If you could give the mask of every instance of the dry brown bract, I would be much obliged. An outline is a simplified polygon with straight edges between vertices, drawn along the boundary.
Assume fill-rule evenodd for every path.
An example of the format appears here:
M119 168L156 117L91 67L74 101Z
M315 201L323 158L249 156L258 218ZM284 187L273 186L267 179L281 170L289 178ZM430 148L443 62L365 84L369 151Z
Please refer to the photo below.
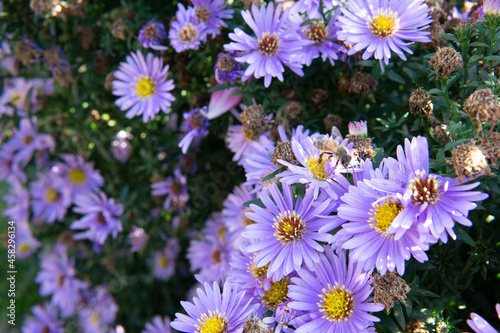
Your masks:
M434 126L432 130L432 134L436 139L440 141L444 144L451 142L451 138L450 134L448 130L448 126L444 124Z
M455 170L457 177L460 182L463 182L464 176L470 179L480 175L485 175L494 176L487 162L486 157L480 146L475 145L475 141L471 139L471 142L456 147L453 151L451 160L447 161Z
M478 127L477 131L482 133L482 123L486 122L491 121L491 129L493 129L495 125L498 121L500 114L500 109L497 95L490 89L482 89L476 91L466 99L466 111L469 115L469 118L478 122Z
M242 124L245 132L245 135L249 141L254 141L258 139L262 134L268 131L265 117L266 115L264 110L261 105L246 106L240 116Z
M417 89L412 91L409 98L409 103L410 113L417 116L422 113L428 116L432 114L433 110L433 106L431 98L431 95L427 94L429 93L421 87Z
M27 39L25 39L16 44L15 53L16 59L20 61L23 65L27 66L30 65L32 60L41 57L42 54L40 50L34 46L33 42Z
M416 319L413 319L407 323L405 329L406 333L428 333L428 331L420 328L424 325L424 323Z
M497 163L500 158L500 133L491 131L486 137L479 139L481 143L480 146L483 151L491 163L493 168L498 169Z
M387 272L385 275L375 274L373 278L374 294L374 301L381 304L385 305L385 310L388 312L394 305L400 299L405 305L406 294L410 291L410 287L406 284L405 280L398 276L393 272Z
M277 142L281 141L281 137L278 129L281 125L283 129L287 137L287 138L291 136L292 130L291 126L290 125L286 119L281 117L279 117L272 121L271 120L270 128L270 132L269 139L275 142Z
M439 48L435 55L431 58L430 62L430 66L434 68L437 78L447 78L456 70L461 69L463 64L461 55L452 48L450 47L446 47L442 48Z
M355 155L360 157L361 158L367 158L371 159L375 156L376 152L373 149L372 143L370 138L365 138L361 136L353 135L347 135L346 137L349 141L350 142L354 144L352 149L355 149Z
M126 26L122 18L118 18L110 27L111 34L116 38L123 40L125 40L125 36L124 33L126 29Z
M300 119L303 109L302 105L299 102L295 101L291 101L285 105L284 110L286 117L290 122L296 122L300 121Z
M298 160L297 160L292 148L292 145L290 141L286 141L284 142L278 142L275 148L273 155L272 154L273 160L273 164L278 165L282 165L276 160L280 159L285 161L291 164L298 165Z
M335 126L340 129L342 124L342 118L339 116L331 114L328 114L323 120L326 131L326 133L330 133L332 129L333 126Z
M268 325L262 322L262 321L255 317L251 317L247 318L243 326L243 333L272 333L273 331Z
M350 80L349 93L356 94L360 93L365 96L372 92L376 90L377 82L370 74L365 73L361 72L357 72Z

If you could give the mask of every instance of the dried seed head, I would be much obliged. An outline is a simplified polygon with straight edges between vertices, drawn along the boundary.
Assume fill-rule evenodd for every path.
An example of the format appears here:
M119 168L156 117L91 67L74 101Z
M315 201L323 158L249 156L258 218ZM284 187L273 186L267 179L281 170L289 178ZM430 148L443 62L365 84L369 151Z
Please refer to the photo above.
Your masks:
M420 328L424 326L424 323L416 319L413 319L406 324L405 332L408 333L428 333L428 331Z
M124 40L126 39L124 33L126 29L126 27L125 23L122 18L118 18L112 25L111 23L110 29L111 33L114 37L119 39Z
M243 328L243 333L271 333L274 331L267 324L263 323L258 317L249 316L244 323Z
M111 91L113 88L112 82L116 80L116 77L113 76L114 72L111 72L107 74L105 78L105 82L104 86L107 91Z
M42 53L40 49L31 41L28 39L24 39L16 45L15 53L16 57L22 64L26 66L30 65L31 61L34 59L41 57Z
M277 160L280 159L290 163L291 164L298 165L298 160L297 160L292 148L292 145L290 141L286 141L284 142L278 142L275 148L273 155L273 164L282 166L281 165Z
M271 122L271 125L269 139L275 142L277 142L281 141L281 140L279 133L278 128L281 124L288 138L289 137L290 137L292 132L291 127L287 120L284 118L278 118Z
M99 112L100 111L93 109L90 114L90 119L92 123L96 123L100 121L101 120L101 116Z
M425 2L429 8L429 13L433 19L434 21L438 21L441 17L447 17L447 15L445 11L444 11L442 7L443 3L443 0L424 0L424 4Z
M302 113L303 109L302 105L299 102L295 101L291 101L285 105L284 110L286 117L290 122L298 122L300 121L300 117Z
M362 158L367 158L371 159L375 156L376 152L373 149L372 143L370 138L366 138L362 136L348 134L346 137L349 141L350 142L354 144L352 149L355 149L354 155L359 157Z
M421 114L424 114L428 116L432 114L433 108L431 97L426 90L421 87L412 91L410 95L409 100L410 113L417 116Z
M432 134L434 138L440 141L444 144L446 144L452 141L450 134L448 130L448 126L444 124L439 124L441 125L434 126L432 130Z
M351 78L348 92L354 94L358 94L360 93L364 96L376 90L377 82L371 75L367 73L358 72Z
M342 124L342 118L339 116L331 114L328 114L323 120L325 127L326 133L330 133L332 129L333 126L335 126L340 129Z
M431 32L429 36L431 40L431 42L423 43L423 46L428 49L430 48L434 49L439 48L443 45L445 41L441 36L444 32L444 31L443 27L438 20L434 20L431 24L430 28L430 32Z
M71 83L73 82L73 78L70 67L55 67L53 71L53 77L56 82L58 82L61 87L66 87Z
M338 91L344 93L350 92L349 91L349 89L351 85L351 79L348 73L344 73L342 77L339 79L338 84Z
M490 121L492 122L491 127L492 129L497 122L500 115L500 109L497 95L490 89L482 89L476 91L471 95L467 98L466 103L467 110L466 111L469 115L470 119L478 121L478 127L477 131L482 133L482 123Z
M261 127L266 125L265 120L265 111L261 105L252 105L244 108L244 109L240 116L242 124L246 128L252 128Z
M494 176L490 169L486 160L486 157L480 146L476 146L474 140L470 140L472 142L458 146L453 151L451 160L447 161L455 170L457 177L460 182L463 182L463 177L465 176L469 179L474 178L480 175L485 175Z
M453 33L455 32L455 28L459 26L462 22L465 22L462 19L458 18L453 18L445 22L445 24L443 24L443 29L445 33Z
M311 94L311 99L313 103L321 107L322 106L328 102L329 97L327 92L323 89L317 88L319 89L314 89L312 93Z
M282 93L282 97L285 99L290 100L294 100L298 99L298 95L296 90L294 87L290 86L291 87L287 87Z
M388 272L384 275L376 274L373 276L374 296L374 302L379 303L385 305L387 313L394 305L399 299L405 304L406 295L410 290L410 288L402 278L398 276L393 272Z
M258 7L260 6L261 1L259 0L241 0L244 5L244 9L250 9L254 5Z
M188 154L182 156L180 160L180 167L182 171L186 174L189 174L193 172L196 168L196 162L197 164L196 156L193 154L188 153Z
M58 0L31 0L30 3L30 9L32 9L37 15L48 14L52 16L57 16L62 10L64 5L66 5L66 4Z
M434 68L437 78L448 78L450 74L456 70L461 69L463 64L461 55L452 48L450 47L445 47L443 48L439 48L435 55L431 58L430 62L430 66Z
M483 138L479 138L480 142L481 142L480 146L482 150L490 161L493 168L498 169L497 163L500 158L500 133L496 132L490 131L488 135Z

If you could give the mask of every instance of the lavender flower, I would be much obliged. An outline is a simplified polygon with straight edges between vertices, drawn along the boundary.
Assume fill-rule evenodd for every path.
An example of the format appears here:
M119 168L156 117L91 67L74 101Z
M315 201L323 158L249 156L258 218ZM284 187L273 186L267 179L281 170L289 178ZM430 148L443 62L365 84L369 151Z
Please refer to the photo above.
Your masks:
M35 216L43 219L47 223L51 224L55 221L62 221L62 220L66 214L67 209L71 204L71 192L59 175L52 173L38 175L39 180L31 184L30 192L32 197L31 205Z
M154 18L143 25L139 33L138 40L142 43L143 47L147 48L151 48L158 51L163 51L169 48L164 46L160 45L160 44L167 36L164 25L155 21Z
M43 254L41 258L41 270L35 278L35 282L40 284L40 295L45 296L52 295L51 303L58 306L63 316L66 317L73 315L76 309L76 305L80 302L81 298L80 291L88 288L87 284L77 279L76 276L77 271L74 266L74 260L68 258L66 246L57 243L49 254Z
M37 239L33 237L30 226L27 220L23 222L17 222L17 229L15 241L16 241L16 252L17 258L23 260L27 258L33 254L42 245Z
M115 203L114 199L109 199L102 191L99 195L94 194L78 196L75 201L76 203L73 212L86 215L80 219L73 222L70 227L72 229L87 229L86 231L75 234L74 239L79 240L84 239L88 239L99 245L103 245L110 234L115 239L119 231L122 231L122 226L118 217L123 213L123 206Z
M207 27L205 22L198 20L197 14L195 8L191 7L185 8L180 2L176 14L177 20L172 22L171 28L169 34L170 43L177 53L190 49L197 50L202 42L206 42L207 32Z
M253 204L249 205L253 212L245 214L256 223L248 226L242 235L247 238L257 241L252 245L248 246L245 251L250 253L257 252L255 259L257 267L262 267L269 263L267 275L277 280L299 269L303 263L308 267L312 267L314 263L320 262L318 252L323 252L323 247L317 242L332 242L332 237L328 232L339 226L341 222L336 216L328 216L332 211L330 199L325 199L319 204L313 204L313 191L306 191L304 198L298 197L295 203L290 184L283 184L283 195L275 183L269 187L273 200L265 193L261 193L260 198L267 209L265 209Z
M216 37L220 32L220 27L228 27L224 20L225 19L229 20L233 18L233 9L226 9L227 6L224 0L191 0L194 6L198 22L202 22L206 24L206 30L207 34L211 34L212 37Z
M58 318L58 311L56 307L51 304L47 303L43 307L39 305L34 305L31 309L34 316L30 316L26 318L21 329L21 333L64 333L64 329L62 327L62 322Z
M164 181L156 182L151 185L152 192L150 193L154 196L166 196L163 206L166 211L181 211L185 209L187 201L189 200L188 190L186 177L182 175L180 170L176 169L174 172L174 177L170 176Z
M254 310L256 306L249 306L242 301L246 292L237 290L234 286L226 282L221 293L219 285L215 281L211 287L208 283L204 283L204 290L198 288L197 293L198 297L193 298L193 303L185 302L180 302L188 315L176 313L176 319L171 323L171 327L181 332L193 332L197 331L204 332L232 332L241 327L246 319Z
M471 319L467 320L467 324L477 333L498 333L489 323L480 316L475 313L471 313ZM496 304L496 306L495 306L497 314L500 320L500 304Z
M239 248L239 245L247 239L241 237L241 233L247 225L255 223L244 214L252 210L244 207L243 204L248 201L256 199L256 195L251 193L252 187L241 185L242 186L235 187L231 194L228 195L223 204L224 208L222 212L223 221L225 225L230 233L235 233L236 237L235 241L235 248Z
M169 65L163 66L163 62L161 58L154 57L151 53L147 53L146 60L140 50L126 57L126 62L121 62L118 70L113 73L117 80L113 81L113 94L120 97L114 102L123 111L127 110L126 117L130 119L138 115L143 115L143 122L153 119L161 110L168 115L171 104L176 98L169 92L174 89L173 80L167 80Z
M142 333L171 333L172 331L170 327L170 318L168 317L162 317L158 315L154 317L153 318L151 322L152 323L147 323L145 327L145 330L142 331Z
M153 259L153 276L157 279L163 281L167 281L170 277L174 275L175 271L175 262L177 258L180 248L178 242L176 238L170 238L167 242L165 247L162 250L155 252Z
M266 6L262 4L259 10L256 6L252 6L252 10L242 11L242 15L245 21L253 31L256 37L252 37L237 27L234 33L229 33L229 38L235 41L224 46L227 51L239 51L244 53L235 59L241 63L248 63L249 65L244 74L243 81L253 75L256 78L264 77L264 84L266 88L270 85L272 78L276 77L283 82L284 64L297 74L303 76L302 66L298 54L304 46L310 44L310 41L300 39L297 35L298 26L291 26L285 30L284 26L287 20L288 10L283 13L282 8L280 3L275 9L273 1Z
M339 25L341 29L338 33L338 39L343 40L346 45L351 45L348 55L364 50L362 57L364 61L374 55L380 62L381 67L383 68L382 60L387 65L391 56L391 50L398 55L401 59L406 60L405 52L412 54L413 52L403 40L415 42L430 42L429 31L422 31L428 28L433 19L429 15L429 7L421 0L394 0L380 1L348 0L342 10L343 16L339 17Z
M228 238L223 238L212 235L208 235L199 240L192 240L187 251L187 257L190 263L191 271L199 271L199 275L208 281L215 281L220 282L224 281L224 272L228 272L230 269L230 262L231 256L234 250L233 245Z
M83 156L79 155L74 155L64 154L60 156L65 163L57 163L55 167L56 169L66 181L66 185L72 192L72 197L74 198L79 195L88 195L94 192L99 192L99 187L103 185L104 180L98 171L94 170L94 162L89 162L85 163Z
M130 157L132 153L133 149L129 141L134 137L128 132L121 130L116 135L116 139L112 141L111 146L112 144L111 151L114 157L120 161L121 163L125 163Z
M91 290L88 290L83 296L85 306L79 310L79 322L82 333L108 333L108 327L114 323L118 307L109 292L106 286L100 285Z
M362 270L360 266L350 261L346 265L346 257L343 251L337 257L330 248L326 246L324 254L320 254L320 261L314 265L313 271L303 269L298 272L299 277L293 278L288 296L293 300L287 305L294 310L303 310L307 312L299 318L306 323L296 328L295 333L322 332L367 332L367 328L380 319L368 313L384 310L384 305L373 303L368 297L371 292L371 287L369 282L371 271Z
M206 136L209 134L208 127L210 123L207 114L208 110L207 107L201 108L203 109L197 108L183 115L186 121L185 132L188 132L179 143L179 148L181 148L183 154L186 154L188 149L192 142L196 138L201 138Z
M18 160L15 159L15 150L6 145L2 145L4 146L0 146L0 180L5 180L10 183L20 182L25 184L26 180L26 175L23 170L23 166L20 165Z
M143 248L146 244L148 241L149 237L145 232L143 228L139 228L135 226L132 226L132 230L129 234L128 236L131 247L130 251L132 252L136 252Z
M217 61L214 67L216 81L220 84L226 82L235 83L237 79L241 77L244 72L243 67L240 63L235 60L236 55L237 57L237 52L230 52L226 53L219 53L217 57Z
M10 184L10 193L4 196L3 199L7 204L7 208L3 211L3 215L8 217L10 220L22 222L29 221L30 198L28 190L18 181L15 181Z

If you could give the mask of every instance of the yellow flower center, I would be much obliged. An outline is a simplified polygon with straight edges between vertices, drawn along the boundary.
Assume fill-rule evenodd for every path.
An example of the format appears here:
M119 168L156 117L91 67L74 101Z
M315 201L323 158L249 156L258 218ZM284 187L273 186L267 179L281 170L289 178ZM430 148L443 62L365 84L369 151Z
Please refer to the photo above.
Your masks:
M60 193L55 189L51 187L50 187L46 189L45 194L45 198L48 203L54 203L58 201L60 197Z
M85 182L86 178L86 175L83 170L82 170L78 168L70 171L68 175L69 180L74 184L79 185Z
M151 77L143 76L137 81L136 86L136 91L137 95L141 98L145 98L149 97L155 93L156 89L156 83Z
M161 256L158 261L158 264L160 268L165 268L167 266L168 262L166 257L165 256Z
M180 41L185 44L189 44L192 43L198 39L199 34L198 29L194 27L192 23L187 23L180 31L178 36Z
M91 322L95 325L97 325L99 322L99 316L97 314L93 314L91 317Z
M396 217L403 209L403 208L396 200L392 199L387 199L379 204L373 205L374 209L371 209L369 214L373 216L373 217L369 219L370 226L380 233L387 237L394 237L394 235L390 235L386 234L386 232Z
M256 254L256 252L252 258L251 262L247 263L247 272L251 273L254 278L259 281L267 277L267 272L269 265L269 263L266 265L262 267L257 267L254 261Z
M282 213L278 216L278 220L274 219L275 222L273 226L275 230L274 235L278 241L280 241L283 245L301 241L306 231L305 223L300 216L294 210L291 214L288 210L284 214Z
M9 94L10 100L10 102L15 105L19 105L22 101L22 95L19 93L13 92Z
M32 246L28 243L24 243L19 247L19 251L20 255L22 255L26 252L31 250L32 248Z
M320 311L324 313L323 318L328 320L331 322L335 322L346 321L351 315L354 311L355 302L352 296L352 292L345 289L345 285L340 289L337 283L333 289L329 284L328 287L328 291L325 287L322 291L324 293L318 296L322 299L318 304Z
M305 34L307 39L314 41L314 45L321 45L326 41L328 34L328 32L323 22L318 22L320 23L315 23L308 25L305 29L304 27L303 31Z
M249 212L254 212L249 208L247 208L243 210L241 214L242 214L242 220L243 224L245 227L252 224L255 224L255 222L246 216L246 213Z
M269 34L269 32L266 32L262 34L262 38L258 40L258 44L257 49L258 47L259 52L265 56L274 56L279 52L280 48L280 41L277 35L274 31L272 35Z
M217 309L214 313L208 309L208 316L205 312L198 320L201 326L195 325L197 329L196 333L227 333L228 325L227 320L224 315L221 315Z
M316 179L324 181L326 181L327 177L325 169L325 166L326 158L320 158L311 156L306 162L306 166L310 171Z
M207 23L209 20L211 16L211 12L208 7L204 6L200 6L196 8L196 14L198 22L198 23L203 22Z
M261 297L263 305L269 309L274 311L279 304L287 300L288 291L288 287L290 283L289 279L285 277L281 280L277 282L271 282L271 286L269 290L265 291L263 297Z
M440 195L441 193L439 189L440 184L436 176L430 175L427 179L423 179L424 171L420 173L417 172L417 177L413 178L410 182L409 188L413 191L412 198L412 203L416 205L423 205L424 203L428 203L432 205L436 204L439 200Z
M393 36L398 29L399 24L399 20L396 13L392 12L392 10L386 8L384 9L379 9L372 19L368 22L368 26L373 35L374 36L383 39L387 39Z

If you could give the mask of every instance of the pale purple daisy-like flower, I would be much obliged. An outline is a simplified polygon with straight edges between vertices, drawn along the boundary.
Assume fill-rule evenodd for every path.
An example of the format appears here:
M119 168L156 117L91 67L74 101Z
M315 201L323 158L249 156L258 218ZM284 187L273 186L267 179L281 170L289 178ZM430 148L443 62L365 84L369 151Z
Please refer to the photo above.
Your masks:
M36 107L36 99L34 95L34 88L31 82L21 77L3 80L3 92L0 96L0 119L4 114L12 117L16 112L22 115L26 115L25 106L26 102L33 103Z
M58 318L58 309L50 303L46 303L43 307L39 305L36 305L31 308L31 310L34 316L28 316L25 320L21 329L21 333L64 333L64 330L62 326L62 322Z
M367 332L367 329L380 319L368 313L382 311L385 305L373 303L369 296L372 290L370 283L371 270L367 271L362 269L361 265L350 261L346 265L346 254L342 251L337 257L330 248L326 246L325 253L320 254L320 262L314 265L314 270L301 269L298 273L299 277L292 278L292 284L288 295L293 301L287 305L292 309L305 311L301 318L305 323L295 328L295 333L324 332L338 333L347 332Z
M218 332L234 332L241 327L250 314L254 311L255 307L243 302L245 292L237 290L234 285L228 283L224 283L222 295L218 284L215 281L212 286L208 283L204 283L204 291L200 287L197 291L198 297L193 297L193 303L183 301L181 304L187 313L187 315L176 313L176 319L171 323L171 327L181 332L193 332L197 331Z
M54 170L57 170L65 180L67 187L71 189L73 198L79 195L88 195L93 192L95 193L99 191L99 187L103 185L104 179L97 170L94 170L94 162L85 162L83 156L77 155L64 154L60 156L64 163L57 163Z
M30 197L28 190L18 181L15 181L10 184L9 194L5 195L3 198L7 205L6 209L1 213L10 219L15 221L22 222L29 221Z
M220 27L227 27L227 25L224 21L224 19L229 20L233 19L233 9L227 9L226 1L222 0L191 0L194 6L198 20L198 22L204 22L206 25L206 30L207 34L211 34L212 37L216 37L220 32Z
M365 138L368 136L367 121L360 120L362 121L358 121L350 122L348 125L349 134L351 135L365 137Z
M160 45L160 44L167 36L164 25L155 21L154 18L143 25L139 33L138 40L142 43L143 47L147 48L151 48L158 51L163 51L169 48L164 46Z
M126 62L121 62L118 70L113 73L116 78L112 83L113 87L113 95L120 96L114 103L123 111L127 110L126 117L130 119L136 116L142 115L144 123L152 119L161 111L168 115L171 104L176 98L169 92L174 89L173 79L167 80L169 65L163 66L163 60L148 52L146 59L139 50L126 57Z
M471 313L471 319L467 319L467 324L477 333L498 333L498 331L496 330L483 318L475 313ZM495 308L499 319L500 319L500 304L496 304Z
M338 39L351 46L348 55L365 50L361 59L366 60L375 54L375 59L379 60L383 69L382 60L387 65L391 56L391 51L397 54L401 59L406 60L405 52L413 54L412 50L408 47L409 43L403 41L418 42L430 42L429 31L423 31L429 27L432 20L429 14L429 7L421 0L377 0L373 1L357 0L348 0L342 10L343 16L339 17L339 25L341 29L338 33Z
M87 290L83 297L85 306L78 311L80 327L83 333L107 333L110 325L114 323L118 307L105 285L99 285L91 290Z
M232 253L235 251L233 245L228 236L223 238L212 235L208 235L199 240L192 240L187 251L187 257L190 263L191 271L193 272L198 271L198 274L208 281L215 281L220 282L224 281L224 273L230 271L230 262Z
M236 55L237 57L237 52L230 52L226 53L219 53L217 57L217 61L214 67L215 77L216 81L220 84L227 82L234 83L242 76L244 72L243 67L240 63L235 60Z
M10 183L18 182L25 183L27 179L25 174L23 168L15 158L15 151L8 146L4 145L0 147L0 180L5 180Z
M73 230L88 229L85 231L74 234L73 238L76 240L88 239L99 245L103 245L108 237L116 238L118 232L122 231L122 225L118 217L123 213L123 205L115 203L113 198L108 199L105 193L101 192L99 195L95 194L85 195L78 196L75 200L76 204L73 210L76 213L85 215L85 216L73 222L70 227Z
M455 221L466 226L471 226L472 222L467 218L469 212L478 206L473 202L487 199L489 195L478 191L469 191L479 185L479 183L465 184L460 184L457 180L429 173L429 152L427 138L418 136L409 141L405 138L405 148L398 146L397 151L398 160L391 158L386 159L385 164L390 168L389 180L374 179L369 181L369 185L381 191L393 193L400 193L409 199L409 203L401 212L387 231L390 234L395 234L396 239L400 238L416 221L421 239L428 242L435 242L438 238L447 243L448 233L452 238L457 239L453 229Z
M176 169L174 172L174 177L170 176L164 181L156 182L151 185L152 192L150 193L154 196L166 196L163 206L166 211L180 211L184 210L189 199L188 189L187 184L187 178L183 175L181 173L180 169Z
M22 260L27 258L37 251L41 244L37 239L33 237L29 223L27 221L23 222L18 222L16 226L17 227L16 238L15 237L16 245L16 252L17 258Z
M278 304L275 310L273 315L270 316L263 319L263 322L270 325L275 324L276 326L273 333L278 333L282 332L289 333L296 332L291 326L295 326L294 320L296 316L299 312L289 307L290 300L288 298L287 300Z
M207 106L202 108L197 108L184 114L183 116L186 122L184 131L188 133L181 139L178 145L181 150L183 154L186 154L189 147L194 139L203 138L209 134L208 128L210 123L207 114L208 110Z
M270 290L271 286L271 281L267 276L267 267L257 267L255 260L255 254L242 251L242 252L233 253L230 264L231 268L228 274L228 281L236 283L241 289L246 291L251 296L258 295L258 289ZM252 301L260 307L261 303L257 298Z
M349 249L349 258L356 262L366 270L370 270L376 267L382 275L389 271L397 270L400 275L404 275L405 267L405 261L413 257L420 262L428 261L425 251L429 249L429 244L419 240L419 233L416 227L410 228L401 238L397 239L387 232L396 217L400 214L407 203L401 197L393 196L388 196L373 189L363 181L358 181L356 186L351 186L348 193L341 197L342 202L338 209L338 216L350 222L342 224L342 229L334 235L336 244L345 249ZM379 179L385 179L386 173L377 170Z
M68 258L66 246L58 243L54 247L50 253L43 254L41 258L41 269L35 278L35 282L40 284L40 295L45 296L52 295L51 303L59 307L63 316L66 317L74 314L77 306L81 299L80 291L89 288L87 284L77 279L76 276L77 272L74 266L74 259Z
M207 27L205 22L198 20L197 14L195 8L191 7L186 8L179 2L176 14L176 19L172 22L169 34L170 43L177 53L190 49L197 50L202 42L205 42L207 37Z
M244 214L251 211L251 209L243 206L245 202L256 199L256 195L251 193L253 188L249 186L241 185L234 188L234 190L228 196L223 203L222 218L225 225L230 233L235 233L237 236L235 240L235 248L239 248L239 245L247 239L241 237L241 233L247 225L254 223Z
M143 248L147 243L149 239L149 237L146 233L143 228L139 228L135 226L132 226L132 230L129 234L128 236L131 247L130 251L132 252L136 252Z
M284 64L297 74L303 76L302 66L298 55L303 47L311 42L298 37L297 32L298 26L290 26L285 31L284 26L287 20L289 10L282 11L281 3L275 7L273 1L267 5L261 5L260 8L254 5L251 10L242 11L242 15L245 21L253 31L256 37L252 37L237 27L234 32L229 34L229 38L235 41L223 46L228 51L238 51L243 53L235 59L241 63L248 63L249 65L245 71L243 81L252 76L258 79L264 77L264 84L266 88L270 86L273 76L283 82Z
M165 247L161 250L156 252L153 257L153 276L157 279L163 281L167 281L170 277L174 275L175 271L175 264L178 254L180 250L180 247L176 238L170 238L166 243Z
M337 216L328 216L332 211L331 200L326 198L315 204L313 190L306 191L304 198L297 196L295 203L291 185L283 184L283 194L275 183L268 188L272 197L263 192L259 196L264 205L265 209L253 204L249 205L253 212L245 214L252 220L257 223L247 226L242 236L257 241L245 249L246 252L258 252L255 258L258 268L269 264L267 275L278 280L298 269L304 264L310 268L315 263L319 262L318 252L323 252L323 247L318 242L331 242L333 238L328 232L339 226L341 222Z
M43 219L47 223L51 224L55 221L62 221L62 220L66 214L67 209L71 204L71 190L66 186L64 180L57 174L53 173L41 174L38 175L39 180L31 184L30 191L32 198L31 206L35 217Z
M115 140L112 141L111 146L111 151L112 155L122 163L124 163L129 159L132 154L133 150L132 146L129 141L134 137L128 132L121 129L116 135Z
M162 317L158 315L154 317L153 317L151 322L146 324L145 329L141 332L144 333L171 333L172 331L170 325L170 318L168 317Z
M231 125L228 127L227 138L227 146L230 151L234 153L232 160L236 162L238 165L242 165L244 160L249 153L253 152L252 146L252 142L258 142L260 137L256 137L247 133L245 129L242 125ZM268 137L270 133L265 133L261 135Z

